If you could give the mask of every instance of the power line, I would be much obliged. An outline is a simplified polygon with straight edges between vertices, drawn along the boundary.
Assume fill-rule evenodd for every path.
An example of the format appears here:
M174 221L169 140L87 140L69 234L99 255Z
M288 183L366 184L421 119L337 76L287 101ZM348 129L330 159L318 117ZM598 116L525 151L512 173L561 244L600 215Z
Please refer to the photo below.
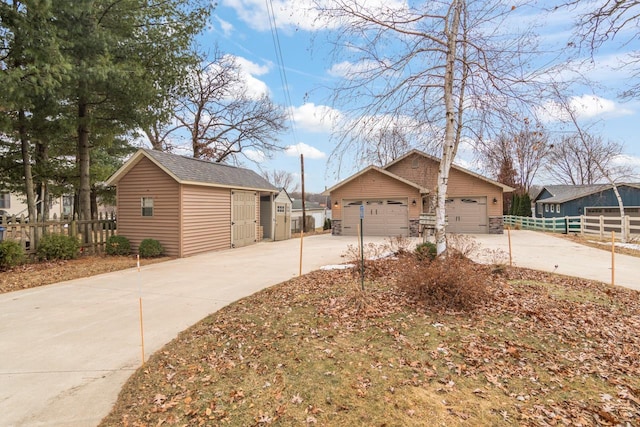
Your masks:
M276 59L279 71L280 80L283 86L286 108L289 114L291 123L291 131L294 139L294 143L298 142L297 138L293 106L290 95L281 46L278 33L276 20L272 0L265 0L267 8L268 15L272 38L276 55Z

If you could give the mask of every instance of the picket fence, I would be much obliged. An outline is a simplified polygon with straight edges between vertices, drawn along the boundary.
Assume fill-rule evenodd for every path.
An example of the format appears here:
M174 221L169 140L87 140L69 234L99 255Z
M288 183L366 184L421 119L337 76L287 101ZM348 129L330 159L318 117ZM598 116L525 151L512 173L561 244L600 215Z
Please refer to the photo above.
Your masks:
M80 220L76 217L56 219L55 214L52 219L46 220L31 221L23 216L0 216L0 239L9 239L17 241L27 254L36 254L38 242L43 235L50 234L60 234L78 237L82 253L103 253L108 237L115 235L116 227L116 218L114 213L107 214L102 213L92 220Z

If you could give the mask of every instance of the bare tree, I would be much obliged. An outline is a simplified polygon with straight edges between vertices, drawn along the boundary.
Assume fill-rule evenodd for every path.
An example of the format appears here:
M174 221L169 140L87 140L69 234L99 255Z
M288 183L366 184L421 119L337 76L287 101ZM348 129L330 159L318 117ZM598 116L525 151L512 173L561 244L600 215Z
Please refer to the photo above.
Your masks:
M502 173L506 173L505 168L513 169L513 185L521 192L528 192L549 153L548 136L540 124L532 127L526 119L524 128L515 134L501 134L496 139L484 142L479 148L478 155L481 161L493 176L497 177ZM512 184L503 182L508 185Z
M284 188L290 195L294 192L298 191L299 187L299 182L292 173L282 170L274 170L270 171L266 170L262 172L262 176L268 181L278 188Z
M552 177L562 184L575 185L583 185L596 184L606 178L602 170L610 171L613 176L621 176L631 172L619 166L614 166L613 160L623 152L623 145L610 141L606 141L601 137L584 132L581 138L580 134L564 135L551 149L546 168Z
M365 135L365 139L362 142L362 148L356 152L361 153L362 161L379 166L382 166L405 154L412 147L408 137L400 126L396 125L394 126L374 129Z
M555 90L556 100L556 105L560 108L563 113L560 117L565 117L565 121L575 130L576 141L581 145L583 150L588 151L592 139L588 132L578 123L578 115L576 111L572 106L568 98L562 96L558 90ZM613 174L611 169L606 169L606 163L601 162L595 155L592 160L604 179L610 184L618 203L621 221L621 241L626 243L627 239L626 228L623 226L625 214L623 201L618 189L616 178ZM551 90L554 90L553 85Z
M275 151L284 149L277 143L279 134L284 130L287 116L283 108L273 103L267 94L259 95L251 94L238 64L233 56L223 54L216 49L213 60L193 69L181 85L173 89L174 93L168 101L173 112L172 117L161 117L143 130L155 150L169 151L179 144L175 140L186 139L194 157L220 162L230 161L237 163L239 155L243 155L249 150L258 151L267 157Z
M607 0L593 3L593 9L583 12L578 12L576 17L575 32L575 41L570 45L587 48L592 55L602 46L615 40L619 42L618 46L631 46L631 43L640 39L640 33L638 29L640 25L640 0ZM631 99L636 98L640 93L640 52L637 48L629 52L626 60L620 66L628 68L633 72L627 88L621 95ZM567 0L554 9L566 8L580 11L585 4L584 0Z
M510 18L515 7L499 2L464 0L432 1L394 7L386 5L378 6L363 0L334 0L330 2L316 1L317 8L330 25L341 25L333 40L336 55L347 58L340 69L344 78L336 87L334 101L351 121L348 131L342 133L337 146L338 152L349 153L343 147L354 139L353 129L366 131L368 123L375 122L381 117L411 117L412 121L405 124L409 134L413 131L411 122L417 127L428 125L432 132L412 132L416 139L412 143L417 146L425 146L433 142L438 143L441 160L437 179L436 198L436 243L439 256L446 252L445 229L445 202L450 168L462 137L474 140L497 127L497 123L514 121L514 111L526 111L532 98L536 97L536 91L523 92L526 83L537 81L529 72L528 64L523 61L523 52L534 52L533 39L526 30L516 36L504 22Z

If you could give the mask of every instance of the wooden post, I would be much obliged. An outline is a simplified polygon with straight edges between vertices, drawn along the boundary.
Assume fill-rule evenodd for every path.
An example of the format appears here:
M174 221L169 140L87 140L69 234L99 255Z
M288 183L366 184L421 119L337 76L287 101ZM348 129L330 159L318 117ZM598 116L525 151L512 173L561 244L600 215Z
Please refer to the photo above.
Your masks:
M304 165L303 154L300 155L301 169L301 187L302 209L302 220L300 236L300 251L299 272L299 276L303 275L302 274L303 246L303 238L305 229L306 217L305 198L304 175Z
M512 249L510 233L510 228L508 225L507 230L508 237L509 253L509 262L510 268L512 265Z
M141 256L137 255L137 266L139 286L139 317L141 340L141 363L144 367L145 360L144 337L143 317L142 300L142 285L140 273L140 257Z
M615 231L612 231L611 234L611 285L615 287Z

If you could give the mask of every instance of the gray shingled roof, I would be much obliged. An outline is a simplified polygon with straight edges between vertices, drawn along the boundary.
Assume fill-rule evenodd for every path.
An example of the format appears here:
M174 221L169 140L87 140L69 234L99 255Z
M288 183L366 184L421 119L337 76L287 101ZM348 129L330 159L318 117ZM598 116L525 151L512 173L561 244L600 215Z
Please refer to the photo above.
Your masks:
M261 190L273 190L277 193L278 189L257 173L251 170L203 160L147 149L142 149L146 154L173 174L182 182L217 184L224 186Z
M554 203L562 203L580 198L592 194L607 190L611 188L611 184L595 184L591 185L549 185L542 187L552 194L552 197L538 200L535 202ZM626 186L640 187L640 184L626 183L620 183L619 186L625 185Z

